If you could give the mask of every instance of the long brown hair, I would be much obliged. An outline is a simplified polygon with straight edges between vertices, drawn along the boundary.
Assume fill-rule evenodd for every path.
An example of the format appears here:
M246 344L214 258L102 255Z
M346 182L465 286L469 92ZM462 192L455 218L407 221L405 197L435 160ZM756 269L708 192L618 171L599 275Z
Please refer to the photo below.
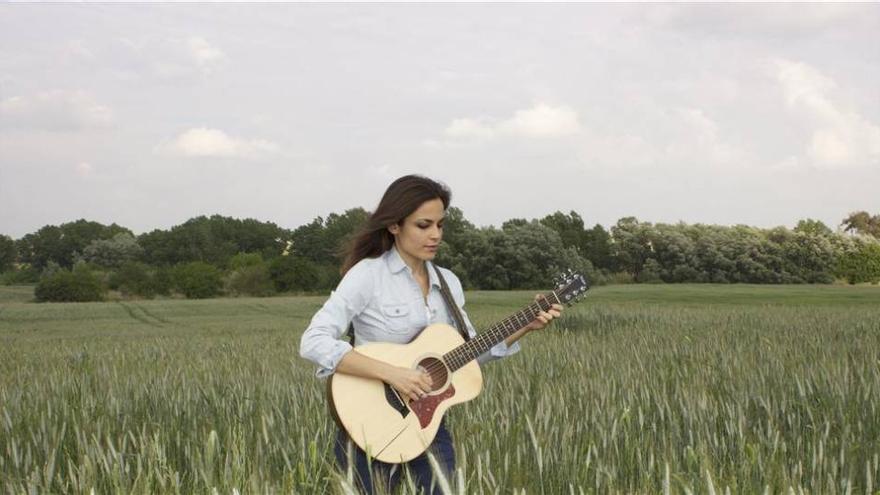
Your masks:
M449 206L452 192L446 185L420 175L407 175L397 179L389 185L375 210L361 229L342 250L344 260L341 270L342 276L362 259L376 257L390 249L394 243L394 236L386 229L393 224L401 225L406 217L410 215L425 202L437 198L441 199L445 211Z

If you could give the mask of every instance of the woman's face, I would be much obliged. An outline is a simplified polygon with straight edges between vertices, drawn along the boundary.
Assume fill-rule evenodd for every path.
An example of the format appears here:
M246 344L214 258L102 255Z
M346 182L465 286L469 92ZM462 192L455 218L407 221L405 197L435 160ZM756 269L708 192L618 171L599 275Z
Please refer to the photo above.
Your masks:
M393 225L387 228L394 235L397 248L402 258L412 267L423 261L432 260L435 256L442 237L445 212L441 198L436 198L425 202L411 214L404 219L402 225Z

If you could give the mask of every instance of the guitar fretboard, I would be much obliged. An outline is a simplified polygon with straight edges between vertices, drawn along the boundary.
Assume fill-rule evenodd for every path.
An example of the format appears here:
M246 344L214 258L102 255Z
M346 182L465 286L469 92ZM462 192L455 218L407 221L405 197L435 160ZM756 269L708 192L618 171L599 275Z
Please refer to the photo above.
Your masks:
M455 371L489 350L497 344L526 326L536 319L541 310L548 311L554 303L562 303L554 290L542 298L510 316L496 323L487 330L479 334L474 338L457 347L443 356L443 360L451 371Z

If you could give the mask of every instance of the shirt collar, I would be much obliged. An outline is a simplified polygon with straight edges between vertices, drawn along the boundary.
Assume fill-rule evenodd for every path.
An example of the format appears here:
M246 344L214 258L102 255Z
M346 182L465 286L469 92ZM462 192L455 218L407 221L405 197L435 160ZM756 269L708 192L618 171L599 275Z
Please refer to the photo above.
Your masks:
M408 268L405 262L400 255L395 244L385 254L385 259L388 266L392 273L397 273L407 268ZM440 283L434 268L433 262L429 261L426 261L426 267L429 279L429 284L440 288Z

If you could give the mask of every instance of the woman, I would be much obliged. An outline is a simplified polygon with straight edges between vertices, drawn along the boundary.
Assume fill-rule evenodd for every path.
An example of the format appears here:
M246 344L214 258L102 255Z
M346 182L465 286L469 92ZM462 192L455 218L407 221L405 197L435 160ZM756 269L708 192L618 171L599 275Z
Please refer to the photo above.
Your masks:
M425 327L434 323L454 324L454 320L442 297L439 280L432 263L442 238L445 213L449 206L451 193L444 185L422 176L408 175L395 180L388 188L364 228L351 242L342 268L343 278L320 310L316 313L301 340L300 355L318 364L318 377L325 377L333 373L345 373L382 380L396 389L401 396L417 400L431 391L431 378L424 371L393 366L358 353L343 337L351 322L356 345L374 342L408 343ZM396 465L373 461L371 474L366 455L350 442L346 433L340 429L335 446L336 458L342 468L347 469L350 449L362 489L372 494L376 482L390 488L399 482L401 473ZM555 304L549 312L541 312L537 319L477 359L482 363L513 354L519 350L518 340L527 333L543 328L555 317L560 316L562 306ZM454 471L455 457L451 438L444 424L440 428L430 449L447 472ZM424 453L406 464L420 487L427 493L432 493L432 471ZM451 271L438 267L447 283L472 337L475 331L464 310L464 297L460 281Z

